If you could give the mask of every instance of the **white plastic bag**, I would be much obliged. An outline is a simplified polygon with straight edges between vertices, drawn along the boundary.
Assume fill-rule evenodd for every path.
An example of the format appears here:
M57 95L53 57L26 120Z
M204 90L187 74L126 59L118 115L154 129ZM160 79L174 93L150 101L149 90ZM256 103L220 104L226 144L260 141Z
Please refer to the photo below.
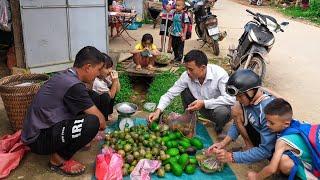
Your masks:
M11 15L10 8L8 0L0 0L0 29L6 31L11 31L11 23L12 19Z

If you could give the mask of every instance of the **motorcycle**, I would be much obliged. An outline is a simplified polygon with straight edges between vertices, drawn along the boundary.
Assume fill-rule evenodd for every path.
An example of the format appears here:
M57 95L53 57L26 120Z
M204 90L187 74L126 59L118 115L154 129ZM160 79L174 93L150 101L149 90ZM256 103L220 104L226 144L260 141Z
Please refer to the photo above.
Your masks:
M210 48L211 47L213 51L216 56L219 55L220 51L219 46L219 41L224 40L222 39L226 36L226 32L220 32L219 28L218 27L218 20L216 15L214 15L210 12L210 8L213 6L216 1L217 0L201 0L197 2L191 2L188 9L190 9L192 13L193 15L194 13L195 24L196 22L195 29L196 33L199 38L199 40L203 41L203 46L202 44L201 49L204 45L208 44Z
M253 16L254 21L249 21L244 27L244 32L240 38L237 48L231 47L229 49L228 57L230 58L229 62L233 71L235 71L238 69L251 69L263 79L265 74L266 68L266 63L268 63L267 56L271 49L275 41L275 38L272 32L284 32L281 26L286 26L290 23L286 22L282 22L281 24L278 24L276 19L270 16L258 13L254 13L249 10L245 10Z

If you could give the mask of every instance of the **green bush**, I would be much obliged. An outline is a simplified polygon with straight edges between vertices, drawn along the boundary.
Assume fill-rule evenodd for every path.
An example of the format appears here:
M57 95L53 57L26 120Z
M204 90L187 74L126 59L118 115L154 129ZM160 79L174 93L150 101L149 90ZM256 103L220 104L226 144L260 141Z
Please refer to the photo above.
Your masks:
M162 95L166 93L171 86L178 80L180 73L175 73L165 72L161 74L160 74L155 77L148 90L147 99L148 102L151 102L158 103ZM181 99L181 97L179 96L175 98L171 103L165 110L165 112L172 112L183 113L183 107Z
M305 10L304 10L299 7L292 7L281 9L280 11L287 15L300 18L306 19L318 24L320 24L320 0L310 0L309 8Z
M132 84L131 84L129 76L125 73L120 73L119 76L119 80L121 87L120 91L117 94L115 99L115 103L126 102L130 102L131 99L130 99L133 93L133 91Z

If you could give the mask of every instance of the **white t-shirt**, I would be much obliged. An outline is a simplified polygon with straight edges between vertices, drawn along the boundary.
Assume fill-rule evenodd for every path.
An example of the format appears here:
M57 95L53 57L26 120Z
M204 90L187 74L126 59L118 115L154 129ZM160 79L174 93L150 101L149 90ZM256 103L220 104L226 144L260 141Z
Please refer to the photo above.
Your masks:
M97 78L96 77L93 83L93 88L92 86L93 91L97 92L98 94L102 94L107 92L111 89L108 89L111 87L112 83L110 76L106 77L108 78L104 78L106 79L104 80Z
M236 100L235 97L232 97L226 93L225 87L227 82L229 78L228 73L224 69L219 66L212 64L207 64L207 70L206 77L203 83L204 84L200 84L199 79L193 80L188 76L187 72L184 72L171 88L163 95L162 95L158 104L158 108L162 111L167 107L176 96L180 95L181 92L188 88L195 99L200 100L204 100L205 109L214 109L219 106L224 105L229 105L229 106L233 105Z

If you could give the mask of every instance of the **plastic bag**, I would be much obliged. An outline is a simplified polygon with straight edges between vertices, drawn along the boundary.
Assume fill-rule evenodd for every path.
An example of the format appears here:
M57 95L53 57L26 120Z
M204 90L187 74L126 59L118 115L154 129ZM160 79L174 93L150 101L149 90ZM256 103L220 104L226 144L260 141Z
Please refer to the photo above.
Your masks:
M11 13L9 7L10 7L9 4L8 0L0 0L0 29L6 31L11 31L11 22L12 18L11 17Z
M0 138L0 157L1 161L0 166L0 179L7 177L9 175L10 171L14 169L18 166L20 161L23 157L29 150L29 148L22 143L21 140L21 130L14 133L16 134L10 135L6 135Z
M184 134L183 135L191 138L192 137L196 134L196 128L197 116L196 112L192 112L186 111L185 114L181 115L177 113L173 112L168 115L167 120L167 124L169 125L170 129L174 131L177 130Z
M121 156L113 151L111 148L103 148L101 154L97 155L96 162L96 166L95 175L98 180L121 180L123 179L122 168L123 164L123 160Z
M161 165L161 162L157 160L155 160L141 159L136 166L130 175L130 179L133 180L149 180L151 179L150 174L155 172Z

